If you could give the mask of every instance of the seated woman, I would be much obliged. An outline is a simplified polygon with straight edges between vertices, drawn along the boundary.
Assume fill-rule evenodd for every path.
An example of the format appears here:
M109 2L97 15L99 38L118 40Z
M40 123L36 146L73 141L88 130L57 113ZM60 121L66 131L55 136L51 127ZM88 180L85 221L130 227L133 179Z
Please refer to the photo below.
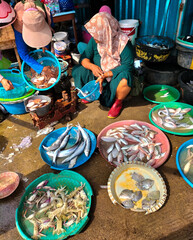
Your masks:
M111 108L108 114L108 118L116 118L120 114L122 107L122 102L130 92L132 84L132 72L134 60L133 55L133 49L128 37L123 33L121 31L118 21L110 14L106 12L100 12L94 16L85 26L85 27L92 37L89 42L84 52L81 56L80 62L81 64L74 67L72 73L75 83L75 87L82 88L85 84L94 79L100 84L100 104Z

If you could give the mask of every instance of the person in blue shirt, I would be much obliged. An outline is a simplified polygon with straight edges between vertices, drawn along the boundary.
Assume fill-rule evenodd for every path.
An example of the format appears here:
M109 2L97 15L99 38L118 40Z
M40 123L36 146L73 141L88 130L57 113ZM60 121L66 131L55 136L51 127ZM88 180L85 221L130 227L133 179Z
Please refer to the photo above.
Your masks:
M51 42L52 36L52 30L51 26L52 22L51 18L50 11L45 5L38 0L32 1L26 2L22 1L17 3L14 8L17 15L17 19L13 24L17 49L20 56L22 60L26 62L33 70L39 74L42 72L48 73L48 71L52 71L47 66L43 66L34 59L29 55L30 49L29 47L34 48L43 48L43 52L46 46Z

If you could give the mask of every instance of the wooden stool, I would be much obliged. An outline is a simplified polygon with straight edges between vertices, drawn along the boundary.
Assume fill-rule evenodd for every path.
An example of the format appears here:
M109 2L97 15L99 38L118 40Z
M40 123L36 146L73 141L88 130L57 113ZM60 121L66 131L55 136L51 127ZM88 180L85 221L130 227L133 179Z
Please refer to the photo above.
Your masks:
M75 11L67 11L69 12L64 12L58 13L53 16L53 22L56 23L60 22L69 21L71 20L72 22L74 35L76 43L76 45L78 44L77 31L76 32L75 16Z
M10 24L9 26L0 29L0 50L6 50L11 49L13 48L15 52L16 58L18 62L20 70L21 70L21 63L19 55L16 47L15 38L14 32Z

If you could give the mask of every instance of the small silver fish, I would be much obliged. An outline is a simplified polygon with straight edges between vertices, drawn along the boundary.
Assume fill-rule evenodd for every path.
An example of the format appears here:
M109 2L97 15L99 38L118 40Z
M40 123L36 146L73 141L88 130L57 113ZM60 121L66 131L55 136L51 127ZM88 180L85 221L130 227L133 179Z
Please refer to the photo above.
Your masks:
M135 172L134 172L130 175L132 175L132 179L136 181L136 182L140 182L144 180L144 177L141 175Z
M47 151L53 151L57 149L60 145L65 136L67 135L70 130L71 130L72 126L71 126L67 124L66 130L59 136L57 140L52 143L51 146L47 147L43 145L43 148Z
M135 193L134 191L134 195L132 199L135 203L136 202L139 201L142 197L142 192L140 191L136 191Z
M151 200L159 200L160 196L160 192L158 189L157 191L153 191L148 193L147 198Z
M147 210L153 206L156 202L155 200L143 199L142 202L142 209Z
M134 204L132 200L125 200L127 201L123 201L121 204L124 208L129 209L134 207Z
M150 189L153 185L154 184L154 180L150 179L145 179L141 181L136 184L137 187L141 190L146 190Z
M128 200L129 199L133 199L134 196L134 192L133 191L128 189L124 189L124 191L123 189L119 196L121 198Z

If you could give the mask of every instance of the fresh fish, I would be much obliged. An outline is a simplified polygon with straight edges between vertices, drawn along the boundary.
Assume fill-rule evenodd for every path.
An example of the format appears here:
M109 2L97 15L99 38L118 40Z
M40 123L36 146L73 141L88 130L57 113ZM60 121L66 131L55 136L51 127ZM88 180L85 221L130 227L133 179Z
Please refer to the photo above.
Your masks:
M183 170L185 175L186 174L189 172L192 162L191 159L190 161L188 161L185 165Z
M76 151L79 145L80 144L77 144L72 147L68 149L63 150L58 153L58 157L62 158L65 157L69 156L70 155ZM47 155L53 157L54 155L54 151L49 151L51 152L47 152Z
M145 179L141 181L136 184L137 187L141 190L146 190L150 189L153 185L154 184L154 180L150 179Z
M138 138L128 133L123 135L126 135L125 139L128 141L141 142Z
M123 189L119 196L120 198L128 200L129 199L133 199L134 195L134 192L133 191L128 189L124 189L124 191Z
M144 177L141 175L135 172L134 172L130 175L132 175L132 179L138 182L140 182L144 180Z
M91 140L89 135L80 125L79 123L78 126L78 127L82 134L83 138L85 142L85 147L84 152L86 157L88 157L90 153L91 144Z
M77 156L71 160L70 161L69 166L68 164L68 169L73 168L76 163L76 162L78 158L78 156Z
M118 142L117 143L116 141L115 146L118 152L120 152L121 148Z
M103 137L102 135L101 139L106 142L114 142L118 140L114 137L104 136Z
M72 126L68 125L67 126L67 127L65 131L59 136L57 140L53 143L52 144L51 146L47 147L43 145L43 148L47 151L53 151L57 149L60 145L65 136L67 135L70 130L71 130Z
M135 203L136 202L139 201L142 197L142 192L140 191L136 191L135 193L134 191L134 195L132 199Z
M117 158L119 152L118 151L115 147L112 152L112 156L113 158Z
M148 193L147 198L151 200L159 200L160 196L160 192L158 189L157 191L153 191Z
M112 162L113 160L112 151L108 156L107 158L109 162Z
M85 142L84 140L73 153L71 156L69 156L62 161L62 163L67 162L76 157L76 156L80 156L84 151L86 143Z
M114 144L111 144L107 150L107 155L108 153L109 155L110 151L111 153L114 148Z
M168 92L163 95L159 97L163 97L162 98L168 97L169 93L169 92Z
M125 200L127 201L123 201L121 204L124 208L129 209L134 207L134 204L132 200Z
M133 127L131 128L142 130L142 127L140 126L136 123L135 124L131 124L130 127Z
M63 148L65 148L69 140L70 136L71 135L66 135L64 139L62 141L60 146L58 147L60 148L58 148L54 151L53 160L52 162L55 163L56 161L56 159L60 150Z
M67 149L62 150L60 149L65 148L66 144L65 146L65 142L64 140L64 145L62 144L60 144L64 146L60 147L59 148L59 152L57 153L57 157L66 157L73 153L77 148L81 140L81 133L79 129L77 132L76 139L76 141L72 147ZM47 152L47 155L53 157L54 157L55 153L57 150L53 151L51 151ZM69 140L68 136L67 139ZM66 135L69 136L71 135Z
M156 202L155 200L143 199L142 202L142 209L147 210L153 206Z
M123 161L123 155L121 151L118 153L117 160L117 162L120 163Z

